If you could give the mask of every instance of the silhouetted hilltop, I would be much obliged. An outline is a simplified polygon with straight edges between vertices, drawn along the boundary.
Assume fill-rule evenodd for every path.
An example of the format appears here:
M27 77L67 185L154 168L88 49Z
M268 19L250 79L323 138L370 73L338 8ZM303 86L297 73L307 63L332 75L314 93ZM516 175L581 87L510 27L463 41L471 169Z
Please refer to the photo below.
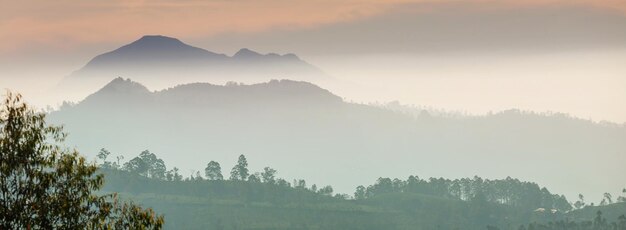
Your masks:
M139 83L131 81L130 79L125 79L118 77L106 85L101 89L93 95L104 94L112 95L121 94L144 94L150 92L146 87Z
M149 103L151 94L150 90L141 84L130 80L131 79L125 79L118 77L101 88L101 89L85 98L81 104L84 106L95 106L116 105L120 106L125 104L133 106L137 106L139 104Z
M158 107L169 106L203 108L208 109L216 107L231 106L242 107L249 106L282 105L286 108L304 106L330 106L342 103L342 99L326 90L307 82L284 80L273 80L268 82L249 85L234 83L229 83L225 85L217 85L206 83L193 83L180 85L160 91L151 92L143 85L128 79L116 78L105 86L82 101L76 107L100 107L104 105L111 106L129 106L140 107L153 106Z
M117 68L132 64L140 65L141 64L155 64L163 62L186 62L190 61L194 62L202 60L207 61L223 61L228 58L227 55L214 53L206 50L188 45L175 38L157 35L147 35L129 44L112 51L96 56L79 71L88 71L92 69L96 69Z
M294 54L290 54L292 53L282 55L274 53L269 53L264 55L251 50L246 48L243 48L234 54L232 58L238 60L249 62L261 62L266 60L275 61L297 62L301 62L301 59Z
M211 78L213 74L229 75L246 73L250 71L260 76L271 74L279 75L292 74L309 75L313 74L324 75L319 69L303 61L294 54L281 55L273 53L261 54L246 48L241 49L231 57L188 45L175 38L158 35L147 35L131 43L109 52L97 56L87 63L84 67L72 74L73 78L98 77L107 77L111 79L111 74L135 78L143 78L142 73L151 73L150 77L157 78L162 74L178 75L182 70L187 76L191 73L203 75L207 78ZM293 75L294 79L298 79L298 75Z
M130 78L143 83L151 88L162 89L173 85L197 82L228 82L233 81L251 83L265 82L274 79L286 79L319 83L333 80L318 68L290 53L282 55L274 53L262 54L246 48L241 49L232 56L213 52L186 44L178 39L159 35L148 35L112 51L98 55L91 60L83 67L75 71L61 81L58 85L55 93L64 98L83 98L117 77Z

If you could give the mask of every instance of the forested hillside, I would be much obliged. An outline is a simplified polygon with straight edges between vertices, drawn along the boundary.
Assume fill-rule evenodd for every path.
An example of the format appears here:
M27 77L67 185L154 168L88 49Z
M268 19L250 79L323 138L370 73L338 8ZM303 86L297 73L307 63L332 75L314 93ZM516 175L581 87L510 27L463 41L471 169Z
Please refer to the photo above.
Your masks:
M165 227L184 226L188 229L495 229L562 229L624 229L626 221L623 216L626 212L626 193L616 198L615 203L598 206L573 207L563 196L551 193L535 183L509 178L502 180L491 180L478 177L453 180L438 178L420 179L416 176L409 176L407 180L380 178L372 185L356 187L353 194L334 193L332 187L309 184L303 179L289 181L280 177L276 169L265 167L262 172L253 172L248 169L248 162L245 156L241 155L227 177L223 175L220 163L213 161L207 163L203 172L195 172L188 176L182 176L177 168L168 169L164 161L152 152L145 151L124 163L117 159L109 161L110 152L103 149L100 153L101 170L105 175L106 180L104 190L120 192L122 198L134 200L165 215ZM598 217L598 210L606 214ZM553 228L566 225L571 228ZM590 228L573 228L586 225Z

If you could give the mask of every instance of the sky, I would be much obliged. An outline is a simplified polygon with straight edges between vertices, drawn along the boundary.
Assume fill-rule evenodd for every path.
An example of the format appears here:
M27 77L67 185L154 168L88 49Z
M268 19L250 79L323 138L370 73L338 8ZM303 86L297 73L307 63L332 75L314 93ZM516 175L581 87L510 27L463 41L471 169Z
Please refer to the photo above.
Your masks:
M42 49L71 51L89 46L113 43L127 42L144 34L166 34L187 39L200 39L228 33L252 33L281 30L298 30L360 20L387 14L396 14L401 10L427 14L441 9L437 5L455 5L467 8L478 8L485 14L512 9L516 10L572 7L593 8L602 9L609 13L626 14L626 2L618 0L529 0L525 1L511 0L393 0L386 1L366 0L346 0L342 1L322 0L299 1L277 0L252 1L246 0L229 1L223 0L204 1L198 0L182 0L176 1L154 0L150 1L140 0L85 1L63 0L54 2L39 0L10 1L2 0L2 8L0 16L0 38L4 41L0 45L0 51L3 55L36 52ZM461 12L457 10L447 12L455 14Z
M478 114L515 108L544 112L548 111L565 112L581 118L626 123L626 52L626 2L621 0L411 0L378 1L374 0L315 0L305 1L283 0L219 0L137 1L129 0L93 1L62 0L58 1L29 0L17 1L0 0L0 87L20 91L42 106L55 103L46 100L45 89L81 67L95 56L131 42L147 34L160 34L178 38L189 44L216 52L231 54L244 47L263 52L294 53L339 79L350 82L351 86L325 86L348 100L367 103L399 100L402 104L413 104Z

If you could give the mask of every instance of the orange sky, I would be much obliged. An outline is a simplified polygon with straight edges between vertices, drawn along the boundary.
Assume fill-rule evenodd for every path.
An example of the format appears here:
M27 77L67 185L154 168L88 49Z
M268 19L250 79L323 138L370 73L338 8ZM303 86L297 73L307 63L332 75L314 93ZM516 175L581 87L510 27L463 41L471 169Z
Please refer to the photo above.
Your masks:
M70 50L86 44L114 42L118 43L130 41L145 34L164 34L185 38L200 38L228 32L254 32L275 29L296 29L364 18L383 13L400 4L420 2L449 2L454 0L392 0L388 1L374 0L312 0L308 1L290 0L239 0L235 1L219 0L206 1L198 0L179 0L175 1L155 0L125 0L91 1L61 0L54 1L40 0L0 0L0 56L15 54L42 47L53 49ZM455 0L462 2L471 2L487 6L502 7L521 7L532 5L580 4L597 7L611 8L626 12L626 0L500 0Z

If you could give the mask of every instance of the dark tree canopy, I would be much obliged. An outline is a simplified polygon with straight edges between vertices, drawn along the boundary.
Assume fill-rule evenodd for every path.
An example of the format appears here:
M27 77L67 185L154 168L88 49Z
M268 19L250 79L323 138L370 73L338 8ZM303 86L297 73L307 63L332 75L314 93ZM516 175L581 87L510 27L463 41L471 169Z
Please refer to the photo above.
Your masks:
M160 228L163 223L163 216L158 216L150 209L144 210L134 204L119 202L114 194L100 196L94 193L103 186L103 175L96 174L97 166L88 163L76 150L68 150L61 145L66 135L60 127L46 124L45 114L34 110L21 100L21 96L9 92L0 109L0 229L103 229L118 228L133 229Z
M151 178L160 179L165 179L167 170L164 161L161 159L156 157L156 155L147 150L141 152L139 156L132 159L124 164L124 168L129 171L135 173Z
M271 184L274 184L276 181L275 174L276 176L277 170L274 169L269 167L265 167L263 173L262 171L261 175L263 182Z
M231 171L231 175L230 179L233 180L238 180L245 181L249 176L248 164L246 158L243 154L239 156L237 164L233 167Z
M572 207L564 196L550 193L546 188L540 188L536 183L524 182L508 177L502 180L493 180L483 179L479 177L458 179L452 180L441 178L430 178L426 180L421 179L416 176L411 176L405 181L397 179L383 178L379 178L374 185L357 187L355 194L356 199L375 197L383 194L392 193L415 193L432 195L469 201L483 201L520 207L530 210L540 208L557 209L561 211L570 211Z
M221 167L219 163L215 161L210 161L205 169L205 175L208 181L209 180L223 180L223 176L221 171Z

